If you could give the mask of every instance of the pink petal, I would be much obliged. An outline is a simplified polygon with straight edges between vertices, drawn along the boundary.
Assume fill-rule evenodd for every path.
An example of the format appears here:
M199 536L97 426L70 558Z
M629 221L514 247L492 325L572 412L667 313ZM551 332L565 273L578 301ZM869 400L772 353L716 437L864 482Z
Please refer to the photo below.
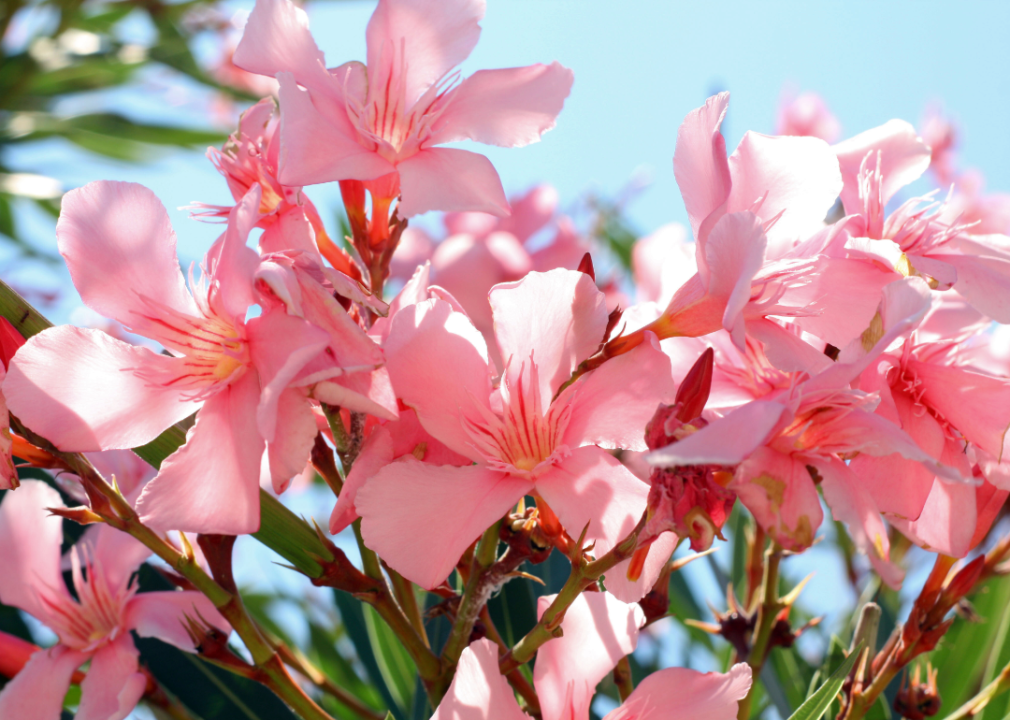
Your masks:
M69 192L63 197L61 215L56 230L59 249L66 260L75 286L88 307L129 327L137 327L140 318L136 313L144 309L140 295L189 315L198 314L179 267L174 233L165 208L152 191L139 184L107 181L97 181Z
M889 541L886 528L878 510L869 494L852 477L852 471L842 460L832 459L814 463L822 478L821 488L826 502L836 520L846 523L853 540L859 550L869 558L874 568L888 587L899 588L905 572L889 559Z
M703 673L685 668L669 668L658 671L644 677L622 706L605 716L604 720L644 720L649 710L660 708L674 709L669 716L662 710L657 714L649 713L648 717L652 720L668 717L678 720L733 720L737 717L739 701L745 698L751 688L752 674L750 665L739 663L732 667L728 673Z
M674 532L664 532L651 544L642 570L638 579L634 581L628 580L627 573L632 559L623 561L610 570L605 577L606 590L615 597L625 602L637 602L650 592L678 546L679 539Z
M230 626L205 595L195 591L158 591L138 594L128 603L125 620L126 626L140 636L157 638L188 652L196 652L193 642L186 630L186 618L188 617L204 625L208 624L226 633L230 632Z
M662 350L654 334L648 333L645 341L631 351L611 359L565 391L564 395L573 395L572 414L564 436L564 442L573 447L588 444L594 444L609 449L646 450L645 427L653 416L659 403L673 403L678 385L673 379L670 359Z
M784 406L776 402L757 400L741 407L680 441L649 454L646 459L652 466L671 467L677 465L716 464L735 465L742 461L763 444L778 424L786 411Z
M597 684L613 670L621 659L632 653L637 645L640 627L645 623L644 613L638 605L623 603L605 592L580 594L568 609L561 624L564 634L559 638L551 640L538 651L534 672L534 683L544 717L571 720L589 720L590 708ZM556 596L551 595L538 598L538 618L542 616Z
M841 197L847 215L863 211L858 196L858 175L861 164L868 154L874 153L867 165L872 171L876 168L876 152L880 150L883 181L882 189L883 193L882 203L886 204L898 190L921 176L930 163L930 150L918 136L915 129L907 122L895 119L835 145L831 147L838 158L844 184Z
M100 649L92 656L90 668L81 684L81 701L74 720L122 720L132 711L143 694L146 686L146 676L138 671L139 655L129 634L125 634Z
M497 221L498 229L508 232L524 243L539 230L547 225L554 215L559 203L559 196L557 190L549 185L544 184L532 187L526 194L511 202L512 213L510 217Z
M553 128L574 80L573 72L554 61L549 65L537 64L526 67L478 71L463 81L456 89L445 112L436 123L430 145L467 140L505 147L519 147L538 141L543 133Z
M0 490L12 489L17 481L17 472L14 466L12 453L13 447L13 441L10 431L10 419L6 399L0 391ZM0 366L0 384L5 379L6 371Z
M385 420L395 420L398 414L396 397L391 385L387 369L382 367L370 372L356 372L334 378L330 381L319 382L312 388L312 395L316 400L352 411L363 412Z
M26 479L18 490L5 493L0 508L0 580L0 600L6 605L17 607L45 622L50 612L39 599L38 593L57 593L67 595L61 569L62 520L50 515L46 508L62 508L64 504L58 492L41 481Z
M1010 283L1010 259L997 257L982 257L971 255L936 255L936 259L941 259L955 268L957 272L957 280L954 287L966 300L983 313L1001 323L1010 323L1010 293L1007 288Z
M277 406L280 396L302 370L306 364L326 348L330 340L326 332L304 320L278 309L252 319L246 325L250 354L259 377L261 393L257 414L257 425L260 435L269 442L274 439L277 423Z
M208 400L197 416L195 425L189 430L185 444L165 460L157 477L146 486L136 505L142 521L159 531L178 530L188 532L238 535L256 532L259 527L259 481L264 442L256 427L256 410L259 399L259 383L255 372L247 372L241 378Z
M899 530L918 544L933 551L954 557L964 557L971 548L976 528L976 488L966 484L947 483L936 479L919 516L915 519L895 519L891 521Z
M310 221L302 207L295 206L276 217L272 223L265 229L259 240L259 253L263 255L293 250L305 252L321 265L317 246L315 242L315 232Z
M225 231L208 252L204 262L210 273L208 284L211 288L209 295L212 307L221 314L241 321L245 319L247 309L256 302L253 287L254 275L260 260L258 254L246 245L249 234L259 220L261 188L255 183L245 195L230 211Z
M293 478L299 475L306 467L318 431L312 407L304 392L295 388L289 388L281 392L276 409L277 427L272 440L267 443L267 454L273 489L279 494L285 491Z
M699 239L699 230L702 223L709 215L726 201L730 194L731 182L724 137L720 134L720 127L725 116L729 100L729 93L723 92L708 99L703 106L689 113L679 128L673 164L675 176L685 204L695 239Z
M807 137L772 137L748 131L729 159L732 187L727 205L727 212L751 210L756 202L763 197L759 207L753 211L766 221L783 214L769 231L771 258L778 258L792 247L794 241L803 239L822 227L825 216L834 204L842 188L842 180L837 159L828 144L819 138Z
M378 427L368 437L345 480L336 504L331 515L329 527L330 533L335 535L344 529L359 517L355 504L358 491L363 487L366 481L373 477L383 468L394 461L393 443L389 431L383 427Z
M52 648L39 650L33 654L22 670L0 690L0 717L29 720L60 720L64 698L69 688L74 671L88 659L88 655L68 648L62 644Z
M135 490L155 476L156 470L132 451L122 450L110 450L88 453L87 457L99 472L108 480L114 475L121 492L128 497L134 494Z
M499 671L498 648L491 640L479 639L463 650L452 681L448 690L430 720L529 720L527 715L522 712L506 679Z
M465 309L466 313L475 326L483 331L491 331L493 327L492 311L488 299L488 293L493 286L507 279L503 266L491 251L486 240L465 234L451 236L439 244L432 258L432 268L436 283L450 293ZM517 247L525 254L525 250L513 239ZM528 254L525 261L529 264Z
M921 387L924 391L922 402L937 411L971 442L994 456L1002 457L1007 429L1010 419L1010 381L973 372L965 369L911 360L907 367L922 383Z
M596 541L595 552L598 558L626 537L639 521L646 507L649 486L634 475L615 458L603 449L590 445L576 449L556 467L536 479L536 491L556 513L562 524L572 537L577 538L588 524L587 541Z
M12 361L2 389L10 410L29 427L55 444L59 449L69 452L132 448L150 442L168 427L192 414L201 404L184 398L186 392L153 383L131 372L157 362L170 366L183 361L157 355L147 348L130 345L98 330L60 326L45 330L29 340ZM73 363L58 362L62 358L75 358Z
M723 216L713 227L704 248L704 263L699 254L699 274L706 285L708 295L725 303L722 315L722 326L730 332L738 346L742 345L744 332L743 315L744 309L751 299L753 279L764 263L767 240L761 223L752 212L739 212Z
M436 466L423 463L408 455L383 469L358 490L355 503L362 520L361 530L366 544L404 577L427 589L434 588L447 578L466 549L490 526L502 517L531 487L530 481L491 470L481 464L464 467Z
M510 384L513 388L523 368L528 372L531 362L536 365L540 382L540 399L546 405L581 362L594 353L602 343L607 324L606 298L587 274L573 270L556 269L545 273L531 273L520 281L501 284L492 289L489 297L494 317L495 334Z
M79 544L85 544L90 548L96 571L100 570L110 587L125 587L133 573L150 556L152 551L130 535L104 524L88 527Z
M289 0L257 0L244 28L243 35L233 55L232 61L241 68L249 72L274 78L280 72L291 73L305 87L325 88L332 82L326 70L325 59L310 33L307 13Z
M729 489L736 491L740 500L769 534L787 549L804 550L813 542L815 533L823 518L819 497L806 462L761 446L738 467Z
M469 56L477 42L481 31L479 24L484 15L485 5L484 0L380 0L367 26L367 55L368 73L373 82L381 82L391 67L394 74L403 68L404 76L396 80L403 83L406 103L411 106L421 94Z
M280 85L281 123L281 152L278 177L283 184L290 186L301 186L346 179L372 180L396 170L391 164L376 153L359 144L345 115L341 118L320 95L316 102L309 92L298 87L293 76L287 73L277 73Z
M400 173L401 195L399 210L400 217L410 217L434 210L445 211L478 211L500 216L508 216L509 208L500 179L492 164L485 156L459 149L433 148L423 150L396 165Z
M461 414L480 417L472 406L474 402L486 403L491 391L486 348L483 338L462 313L454 312L449 303L439 300L430 300L403 309L395 317L386 343L387 367L394 386L403 402L414 408L425 429L453 450L474 460L481 459L461 423Z

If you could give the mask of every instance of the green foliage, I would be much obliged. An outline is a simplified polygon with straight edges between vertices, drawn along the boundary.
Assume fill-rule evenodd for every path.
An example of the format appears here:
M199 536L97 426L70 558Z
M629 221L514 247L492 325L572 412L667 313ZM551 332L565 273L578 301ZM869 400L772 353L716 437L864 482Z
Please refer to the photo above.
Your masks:
M790 716L789 720L820 720L828 710L833 701L840 691L845 680L863 649L862 644L852 651L846 659L836 668L822 685Z

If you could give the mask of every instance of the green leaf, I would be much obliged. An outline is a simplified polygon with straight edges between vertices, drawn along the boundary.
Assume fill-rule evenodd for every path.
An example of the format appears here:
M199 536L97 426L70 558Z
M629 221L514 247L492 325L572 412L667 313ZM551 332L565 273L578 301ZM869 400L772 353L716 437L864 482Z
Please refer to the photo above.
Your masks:
M369 678L377 689L385 705L390 709L396 720L406 720L405 709L397 704L386 682L374 652L361 603L351 595L334 589L334 596L345 628L358 656Z
M398 706L405 708L411 707L416 682L417 672L415 664L392 631L371 606L362 607L367 632L380 671Z
M809 697L788 720L820 720L824 715L839 692L845 680L862 651L864 647L860 644L831 675L820 688Z

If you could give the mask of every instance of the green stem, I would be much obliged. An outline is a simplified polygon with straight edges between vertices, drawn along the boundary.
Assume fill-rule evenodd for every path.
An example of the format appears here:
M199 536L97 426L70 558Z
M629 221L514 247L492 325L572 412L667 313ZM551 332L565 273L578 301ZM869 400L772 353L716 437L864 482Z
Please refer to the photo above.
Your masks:
M779 565L782 553L781 549L775 542L766 550L761 591L761 603L759 607L754 639L747 660L752 669L752 677L758 678L769 653L769 645L777 614L782 608L778 595ZM746 696L740 703L738 709L738 720L745 720L749 718L757 683L755 682Z
M430 644L424 624L423 617L414 590L414 585L403 577L397 572L386 566L386 571L390 579L395 598L408 620L414 627L426 647L430 648Z
M627 656L624 656L615 667L613 673L613 678L616 685L622 702L626 701L634 690L634 685L629 661Z
M488 576L487 570L492 567L497 557L497 550L501 520L487 529L482 536L475 551L472 568L457 611L453 627L442 653L443 676L451 675L464 649L469 643L470 636L477 618L490 596L491 584L487 582Z

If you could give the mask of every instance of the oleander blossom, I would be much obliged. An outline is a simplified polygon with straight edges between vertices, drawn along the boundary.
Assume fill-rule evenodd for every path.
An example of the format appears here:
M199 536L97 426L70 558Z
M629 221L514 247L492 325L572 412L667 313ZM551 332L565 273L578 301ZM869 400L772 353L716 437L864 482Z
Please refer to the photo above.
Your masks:
M574 80L571 71L556 63L498 70L482 70L461 81L455 68L469 55L478 41L485 4L482 0L380 0L367 28L367 63L349 62L329 71L309 31L306 14L289 0L257 0L235 55L235 63L246 70L279 79L282 120L281 182L296 186L341 180L371 181L395 173L401 190L400 217L407 217L432 210L455 211L472 210L507 216L509 209L498 175L486 157L467 151L434 146L467 139L505 147L517 147L537 141L553 125Z
M282 485L304 467L316 428L307 429L297 419L311 413L304 392L289 386L299 372L328 346L326 332L280 309L246 320L247 309L254 303L253 276L259 259L245 244L246 237L257 221L261 196L257 184L230 213L227 229L205 257L202 279L187 289L175 253L175 238L164 208L150 190L131 183L96 182L67 194L57 229L58 242L79 293L90 308L165 346L167 355L119 341L102 332L66 326L51 328L31 338L13 359L3 387L12 411L29 427L68 452L132 448L149 442L170 426L197 412L185 444L165 460L157 477L147 485L137 505L143 520L158 529L238 534L256 531L259 525L259 482L264 452L273 471L291 473L274 481ZM56 360L74 357L72 365Z
M58 720L73 673L87 661L91 664L81 685L81 698L76 717L86 720L122 719L131 712L145 690L148 678L139 671L137 650L131 636L155 637L191 653L196 649L185 627L188 620L213 626L227 633L228 625L204 594L194 591L167 591L139 593L131 575L151 552L129 535L103 525L70 549L73 596L65 585L61 569L62 519L49 515L47 509L64 507L58 493L40 481L27 480L16 492L5 495L0 507L0 601L29 613L55 632L59 640L53 647L36 651L22 670L0 692L0 717L39 720Z
M577 366L599 348L609 323L604 297L588 275L577 271L554 270L547 273L531 273L522 281L495 286L490 295L498 346L506 368L496 387L484 339L465 316L444 299L431 299L401 308L392 318L384 347L390 374L401 402L414 409L423 428L450 449L475 463L462 467L424 463L409 453L381 469L357 490L355 504L365 540L398 572L424 587L431 588L445 580L468 545L530 492L553 511L574 538L585 528L598 553L605 553L633 529L644 511L649 487L618 462L605 448L645 449L642 431L654 411L657 399L673 400L675 388L669 363L654 338L562 389ZM637 600L650 588L676 542L669 532L655 543L640 581L628 585L621 565L608 578L608 589L622 599ZM444 516L454 522L431 521Z

